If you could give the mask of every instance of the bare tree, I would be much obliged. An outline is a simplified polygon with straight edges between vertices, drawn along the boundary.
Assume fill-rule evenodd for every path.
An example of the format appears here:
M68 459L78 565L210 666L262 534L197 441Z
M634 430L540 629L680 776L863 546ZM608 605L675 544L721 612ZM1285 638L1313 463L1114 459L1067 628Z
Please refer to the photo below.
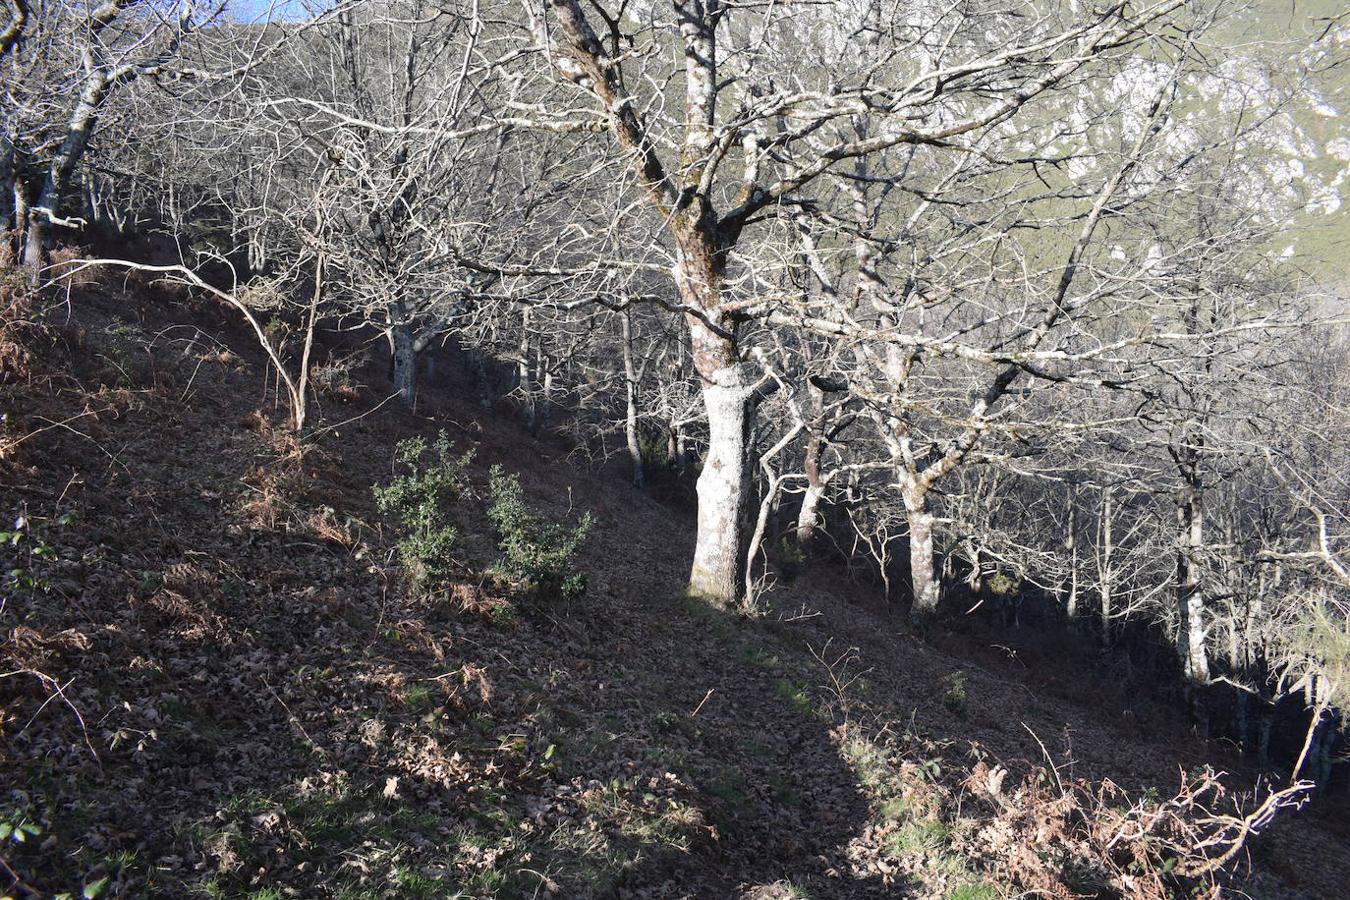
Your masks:
M908 147L949 148L959 155L972 152L966 139L1009 121L1035 98L1072 83L1078 74L1153 37L1156 28L1184 4L1177 0L1155 3L1134 12L1122 4L1068 18L1050 14L1022 18L937 6L886 12L878 4L860 3L825 10L775 5L753 11L715 0L679 0L667 20L654 8L640 11L554 0L544 8L527 5L537 50L548 52L554 71L596 105L588 117L570 113L570 100L558 94L534 119L537 126L555 128L601 123L630 169L635 187L669 239L679 311L684 315L708 418L709 448L699 483L699 532L690 582L692 593L732 600L742 591L750 507L751 437L756 410L770 385L745 355L746 323L771 320L783 327L808 328L810 316L783 310L766 288L776 282L762 270L780 212L820 201L808 193L814 184L860 159ZM821 65L803 66L804 34L824 33ZM678 33L679 70L662 72L670 32ZM645 86L680 83L685 87L682 100L646 92ZM865 135L853 126L861 113L875 122ZM876 49L858 54L864 41Z

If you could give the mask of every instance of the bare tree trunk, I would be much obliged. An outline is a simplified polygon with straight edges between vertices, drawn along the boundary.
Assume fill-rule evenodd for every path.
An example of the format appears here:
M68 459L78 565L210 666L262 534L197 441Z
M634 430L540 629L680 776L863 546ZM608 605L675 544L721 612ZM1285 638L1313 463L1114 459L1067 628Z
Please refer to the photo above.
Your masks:
M46 245L47 220L44 214L31 208L26 211L26 225L24 233L23 265L28 283L35 287L40 279L40 274L46 259Z
M322 297L324 270L324 259L321 253L315 260L314 288L306 320L306 325L295 394L293 400L292 419L296 433L303 432L307 419L308 385L313 342L318 311Z
M821 520L819 510L824 494L824 487L818 479L814 482L809 482L802 499L796 526L796 540L799 547L803 549L807 548L814 537Z
M681 426L675 426L675 464L677 472L682 475L687 472L690 461L690 453L687 434Z
M1114 541L1113 537L1114 519L1114 507L1112 493L1107 490L1103 492L1099 521L1098 548L1098 585L1100 602L1099 610L1102 648L1110 648L1112 641L1112 630L1111 625L1114 579Z
M1076 493L1071 492L1069 502L1068 520L1066 528L1066 548L1069 552L1069 583L1066 598L1066 614L1069 619L1076 619L1078 612L1079 570L1078 559L1078 549L1076 537L1077 527L1077 503Z
M410 407L414 406L416 400L417 382L417 363L418 351L416 337L411 326L404 324L391 325L391 336L393 347L393 379L395 390L405 404Z
M761 457L760 464L766 482L765 492L748 546L745 568L745 585L744 608L753 611L756 597L753 567L754 559L763 543L766 533L777 530L771 523L771 512L776 508L780 490L784 479L773 466L772 459L791 443L802 428L800 421L796 426L783 435L781 439Z
M61 201L75 167L85 152L97 122L100 107L113 83L102 69L94 69L87 77L75 108L68 122L65 137L52 160L30 220L24 251L24 265L31 283L36 284L45 261L47 224L59 216ZM94 13L95 19L104 14L109 22L121 10L116 3L106 3ZM98 41L97 31L90 40Z
M1204 603L1198 557L1204 541L1204 517L1201 494L1193 479L1185 489L1178 507L1178 517L1181 544L1177 554L1177 599L1180 618L1178 635L1179 649L1186 679L1193 684L1207 684L1210 679L1203 614Z
M633 343L631 313L626 310L621 317L623 363L625 375L626 397L625 430L627 446L632 467L632 482L635 487L641 488L645 486L645 474L638 428L638 408L637 404L638 376L633 354Z
M518 389L522 397L524 420L527 429L531 435L538 435L538 415L535 386L532 376L531 353L531 310L527 308L522 311L522 326L517 358Z
M539 401L536 411L535 434L546 431L550 422L553 406L553 396L554 376L550 361L544 351L544 340L542 335L537 338L535 345L535 366L536 380L540 387Z
M933 526L934 518L928 507L926 492L920 489L907 488L903 493L909 532L909 549L913 603L910 615L916 620L926 618L936 612L940 598L940 584L935 571Z
M7 203L0 217L0 231L8 231L15 227L16 204L12 202L16 195L15 190L17 185L16 164L16 153L13 143L7 135L0 135L0 199L0 203Z
M711 378L705 381L702 392L709 424L709 447L697 482L698 512L698 530L689 586L690 594L731 604L740 598L743 585L742 575L748 547L748 518L752 502L751 475L754 452L751 438L756 409L756 381L752 366L741 363L734 363L713 372Z
M466 351L469 353L472 376L476 386L479 407L490 412L493 405L491 390L491 381L484 353L475 347Z
M13 221L15 257L17 260L26 245L27 231L31 220L27 185L21 177L16 177L12 185L13 201Z
M805 450L804 471L807 481L807 486L802 499L796 526L796 540L799 547L805 550L814 536L819 520L819 506L824 495L825 486L822 482L820 470L820 461L822 441L819 435L813 433L808 440Z
M259 274L265 270L268 260L264 237L261 228L253 228L249 230L246 242L246 253L247 265L250 273Z
M727 244L705 199L701 199L677 219L673 227L680 259L674 273L681 300L688 308L702 311L687 315L692 361L698 374L709 427L709 445L697 483L698 527L689 584L690 594L729 604L740 601L748 552L750 511L753 504L752 473L755 457L752 435L760 394L755 367L739 359L735 321L720 314ZM710 136L699 128L685 154L707 152ZM698 46L711 53L711 32L700 32L696 39L686 41L689 54ZM701 83L710 74L704 71L688 90L711 91L711 83Z

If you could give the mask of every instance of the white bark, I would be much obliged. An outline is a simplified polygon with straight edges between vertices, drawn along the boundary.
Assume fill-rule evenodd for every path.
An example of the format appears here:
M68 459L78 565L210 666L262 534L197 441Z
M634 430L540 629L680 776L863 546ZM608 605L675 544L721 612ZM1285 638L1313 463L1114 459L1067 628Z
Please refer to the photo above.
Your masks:
M909 531L909 546L913 600L911 611L912 618L920 619L935 613L940 599L940 584L935 571L933 526L935 519L928 507L925 491L908 490L903 494Z
M641 488L645 486L645 472L639 436L637 394L639 378L634 356L631 314L626 311L621 317L623 363L624 367L626 394L625 417L625 430L626 442L632 468L632 482L635 487Z
M752 501L750 484L753 451L751 435L755 412L756 379L752 365L740 363L717 370L702 389L709 425L709 446L697 484L698 510L698 532L689 586L690 594L722 602L733 602L740 596L748 533L748 513Z
M1211 680L1206 645L1205 606L1199 559L1204 540L1204 515L1201 490L1193 477L1185 490L1177 511L1180 530L1180 546L1177 553L1177 595L1179 618L1178 647L1187 681L1193 684L1206 684Z
M814 483L809 483L803 495L796 525L796 539L799 546L805 548L811 541L821 522L819 508L825 493L825 486L818 480Z

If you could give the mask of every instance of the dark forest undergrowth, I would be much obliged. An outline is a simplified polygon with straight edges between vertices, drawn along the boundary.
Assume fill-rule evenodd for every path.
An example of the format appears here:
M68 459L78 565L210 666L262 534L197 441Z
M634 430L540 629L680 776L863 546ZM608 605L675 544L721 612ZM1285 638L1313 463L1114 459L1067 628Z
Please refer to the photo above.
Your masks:
M12 577L0 616L0 890L14 897L705 897L913 897L920 898L1241 896L1333 898L1350 881L1345 826L1334 795L1290 811L1218 867L1242 826L1241 815L1267 794L1222 743L1202 741L1158 698L1125 696L1116 665L1061 667L1053 657L1000 649L978 632L920 639L869 589L823 562L764 596L765 613L753 619L682 598L694 521L685 505L631 489L617 472L586 470L560 441L534 441L507 411L495 417L458 398L456 366L441 365L415 415L381 402L389 386L370 368L321 384L322 422L302 441L287 432L251 345L220 308L170 305L152 289L134 284L4 326L0 487ZM465 512L460 579L429 597L409 591L370 488L388 478L396 442L441 431L476 455L468 474L480 493L493 463L520 472L528 500L558 520L586 510L595 521L581 554L590 592L573 603L538 603L513 595L482 575L495 550L486 519ZM1233 771L1222 799L1203 767Z

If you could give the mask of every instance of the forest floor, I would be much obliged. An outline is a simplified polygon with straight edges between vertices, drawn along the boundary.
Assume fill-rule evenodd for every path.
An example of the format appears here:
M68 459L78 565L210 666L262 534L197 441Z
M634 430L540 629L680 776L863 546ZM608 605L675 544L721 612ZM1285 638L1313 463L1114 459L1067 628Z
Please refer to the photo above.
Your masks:
M973 634L927 640L910 632L898 610L832 564L818 564L766 595L764 613L752 619L682 597L694 525L687 501L632 489L616 469L589 470L561 440L532 440L509 412L492 415L456 398L454 367L442 366L415 415L380 403L388 386L367 368L357 385L325 385L322 431L297 443L265 388L260 355L222 309L167 300L134 283L122 292L94 292L1 340L0 514L13 537L3 568L20 570L0 609L0 888L13 897L588 897L1146 897L1179 882L1166 861L1167 834L1128 860L1101 833L1138 825L1136 798L1163 804L1199 766L1240 767L1224 747L1198 740L1165 702L1136 694L1109 660L1077 668ZM487 520L465 504L463 582L432 598L406 589L370 489L388 478L397 440L441 431L476 456L469 473L480 490L493 463L521 473L528 498L558 520L588 510L596 521L580 558L591 579L587 597L569 606L528 604L495 590L479 574L495 552ZM1237 858L1238 874L1223 890L1267 897L1337 897L1350 879L1345 820L1327 810L1335 797L1282 817Z

